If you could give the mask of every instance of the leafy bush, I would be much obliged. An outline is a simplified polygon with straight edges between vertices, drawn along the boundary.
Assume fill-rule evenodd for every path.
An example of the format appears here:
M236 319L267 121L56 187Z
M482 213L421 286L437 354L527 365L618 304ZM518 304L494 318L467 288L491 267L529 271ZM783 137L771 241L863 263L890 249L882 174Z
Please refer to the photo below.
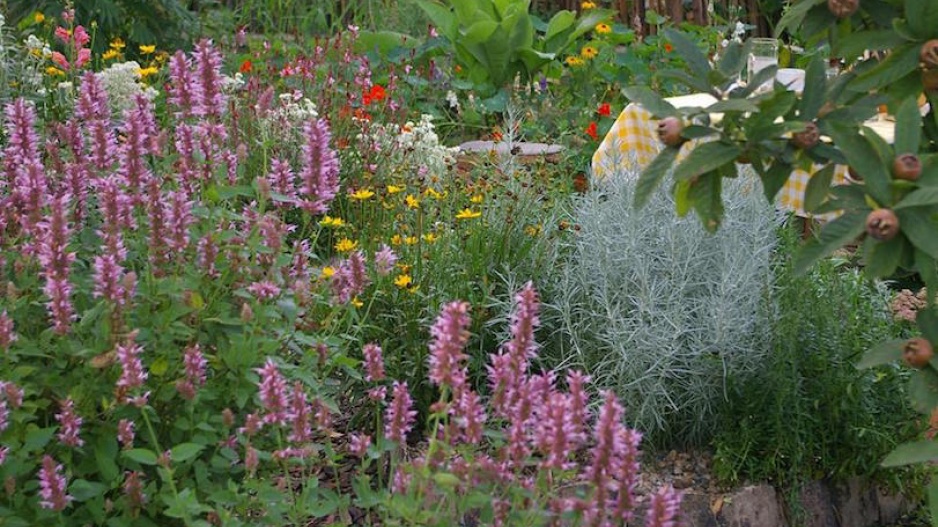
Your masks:
M893 364L874 370L856 370L856 363L863 352L878 341L900 337L906 330L893 321L889 308L890 293L884 284L871 282L854 269L844 268L834 261L823 261L805 276L794 275L790 258L798 241L793 229L783 229L781 246L775 257L774 311L772 326L772 350L757 373L746 379L730 378L729 397L715 442L716 454L715 467L719 476L733 484L743 480L774 481L787 486L819 477L843 478L874 473L883 457L900 443L915 436L914 411L900 395L907 375Z
M573 364L586 370L600 387L615 390L626 400L634 402L629 411L631 423L652 435L653 441L702 443L716 431L727 378L745 378L761 370L768 350L770 328L765 294L771 281L770 253L775 244L772 232L774 214L755 191L752 179L744 178L735 185L727 210L727 224L719 234L707 237L693 218L675 218L672 201L660 192L642 212L629 206L636 174L620 171L601 188L578 203L573 216L578 232L549 284L550 317L559 335L557 348L549 355L555 364Z

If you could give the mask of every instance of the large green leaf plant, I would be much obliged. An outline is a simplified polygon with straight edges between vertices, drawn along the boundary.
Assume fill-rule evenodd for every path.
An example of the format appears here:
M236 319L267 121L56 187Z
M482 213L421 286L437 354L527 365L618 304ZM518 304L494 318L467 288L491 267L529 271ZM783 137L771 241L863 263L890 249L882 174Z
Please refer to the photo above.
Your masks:
M678 213L696 212L709 230L718 230L723 212L721 190L722 178L738 177L741 165L750 165L761 180L767 198L773 201L794 168L807 168L813 173L804 195L805 209L814 213L836 212L840 213L800 249L795 267L802 272L839 247L859 241L868 275L887 278L899 269L919 273L928 290L928 306L917 313L918 338L883 343L868 351L858 366L869 367L901 360L913 369L909 390L914 407L931 417L932 427L938 426L938 361L933 352L938 343L938 114L938 5L934 0L800 0L791 4L776 29L781 37L788 33L811 46L829 44L833 56L843 58L844 73L829 78L823 60L816 56L807 67L804 91L800 95L776 83L774 89L758 93L752 87L774 78L775 68L766 69L746 87L733 82L749 52L745 45L732 44L714 65L685 35L672 31L666 34L687 64L686 70L663 73L697 91L711 93L718 101L703 108L676 108L645 88L631 87L625 93L659 118L659 133L666 147L641 175L634 201L640 207L669 175ZM933 428L924 440L901 446L884 460L886 467L938 461L938 445ZM895 135L890 145L866 123L883 104L895 118ZM847 166L856 183L830 186L837 166ZM928 487L934 524L938 526L938 480ZM683 159L677 155L690 139L702 139ZM711 116L722 113L718 123Z
M537 18L530 11L530 0L414 0L427 15L442 36L449 42L458 65L465 70L469 79L483 95L490 95L500 90L511 90L516 80L527 83L600 22L611 18L613 12L605 9L592 9L579 16L568 10L558 11L549 21L543 30L538 30Z

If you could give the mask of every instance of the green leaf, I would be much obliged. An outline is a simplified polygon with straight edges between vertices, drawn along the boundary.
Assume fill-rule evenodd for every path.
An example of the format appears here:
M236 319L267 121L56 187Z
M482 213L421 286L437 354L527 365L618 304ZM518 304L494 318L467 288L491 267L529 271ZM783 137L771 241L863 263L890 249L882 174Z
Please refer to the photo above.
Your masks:
M733 163L744 149L738 145L714 141L696 145L687 156L675 170L674 175L675 180L679 181L688 180L694 177L714 170L726 164Z
M938 37L938 2L931 0L905 0L905 17L910 31L916 37L923 40Z
M171 460L174 462L184 462L196 456L204 449L204 445L193 443L184 443L177 445L171 449Z
M31 452L44 449L44 447L49 443L58 427L34 428L33 425L30 425L24 440L23 449L27 452Z
M641 208L647 203L652 194L659 185L674 163L680 150L680 147L667 147L659 153L653 161L642 172L636 185L634 199L633 203L636 208Z
M895 154L900 155L910 153L917 154L919 150L921 140L922 118L916 98L912 97L905 100L899 108L896 114L895 133L894 142Z
M916 250L914 255L915 261L915 266L928 290L938 290L938 261L921 250Z
M576 19L576 15L572 12L568 10L561 10L554 15L549 22L544 38L545 40L549 40L560 33L572 27Z
M934 343L938 341L938 308L933 306L926 309L919 309L915 322L923 337Z
M807 14L812 8L825 2L827 0L804 0L792 4L784 13L775 29L775 35L780 36L786 31L795 32L795 28L799 27Z
M631 101L641 105L657 119L670 116L676 116L678 113L675 107L661 97L649 88L644 86L630 86L622 89L623 94Z
M857 238L865 229L866 213L858 212L847 212L824 226L816 239L812 239L803 246L797 253L794 260L794 270L796 274L803 275L819 260L830 253Z
M672 28L668 28L663 32L664 36L673 46L676 53L684 60L694 76L701 79L706 79L711 68L708 59L696 42L690 39L683 33Z
M915 71L919 66L919 44L909 43L895 49L879 64L858 76L849 86L852 91L859 92L867 92L881 88Z
M483 42L488 39L499 26L497 22L489 20L485 20L474 23L463 31L461 31L461 43L466 44L474 44Z
M690 195L694 208L704 227L708 232L712 233L717 231L722 221L724 211L721 194L722 184L722 178L717 171L712 171L701 176L698 181L691 186Z
M776 159L774 162L761 178L763 186L764 194L769 202L774 202L777 194L784 186L791 176L793 167L789 164Z
M718 71L724 75L731 78L740 74L746 63L746 61L752 46L752 41L747 41L744 45L734 41L727 46L717 64Z
M157 462L157 455L151 450L139 448L124 450L122 453L123 456L131 460L144 465L155 465Z
M102 435L96 443L94 449L95 461L102 479L108 482L114 482L120 475L120 471L115 461L118 451L117 441L113 435Z
M832 53L836 56L841 57L856 57L860 56L867 50L887 50L895 48L907 42L902 36L892 29L880 29L882 30L860 31L854 31L840 38L835 41L835 48Z
M878 241L869 237L865 242L864 247L866 254L866 265L865 272L871 276L878 277L887 277L892 275L900 264L904 253L908 248L905 242L905 238L901 236L897 236L889 241Z
M813 56L806 69L804 88L803 95L799 107L799 118L806 120L812 120L816 118L819 111L825 102L826 92L826 68L819 54Z
M97 482L92 482L82 479L76 479L69 487L69 492L77 501L82 502L104 494L108 490L108 486Z
M895 211L900 221L900 230L912 243L916 248L923 251L933 258L938 259L938 238L935 234L938 229L938 225L933 221L927 211L914 208L909 209L901 209Z
M836 145L844 154L850 166L862 176L869 193L878 203L885 204L891 201L892 194L889 184L890 177L877 151L866 137L857 134L856 129L841 123L828 123L828 132Z
M458 28L457 20L451 11L445 6L435 1L425 0L414 0L440 32L451 41L455 42L458 36L457 32Z
M811 175L804 194L804 210L810 212L815 211L826 199L830 192L831 184L835 171L835 165L829 164L822 169Z
M933 368L929 367L913 371L908 384L908 390L909 398L914 409L920 413L928 415L938 406L938 373Z
M887 364L897 361L901 358L903 346L906 341L903 339L895 339L880 343L866 351L860 360L856 365L857 369L864 369Z
M912 207L929 206L938 205L938 187L924 187L918 189L907 195L898 203L894 207L894 209L899 209Z
M707 113L745 112L757 112L759 109L757 105L748 99L727 99L715 103L706 108Z
M887 467L895 467L918 463L922 463L934 460L938 460L938 441L928 440L922 440L914 442L908 443L900 445L887 456L882 462L882 466Z
M934 527L938 527L938 478L932 478L932 479L927 488L928 507L931 518L931 525Z

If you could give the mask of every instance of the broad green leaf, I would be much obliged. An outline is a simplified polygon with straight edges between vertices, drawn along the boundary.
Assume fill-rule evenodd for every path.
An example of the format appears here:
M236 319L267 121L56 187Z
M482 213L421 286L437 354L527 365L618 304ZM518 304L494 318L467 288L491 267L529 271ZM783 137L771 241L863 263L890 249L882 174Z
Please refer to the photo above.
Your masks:
M108 486L97 482L92 482L82 479L78 479L69 484L69 492L79 503L104 494L108 490Z
M666 175L674 163L680 150L680 147L667 147L659 153L653 161L642 172L636 185L633 204L637 208L643 207Z
M907 387L910 401L914 409L920 413L928 415L936 408L938 408L938 373L931 366L913 371Z
M453 7L457 16L458 20L461 24L466 24L476 19L476 14L479 12L477 2L474 0L449 0L449 2Z
M796 28L801 25L807 13L816 6L826 2L826 0L802 0L801 2L793 3L784 13L778 24L775 28L775 32L776 36L780 36L786 31L790 31L794 33Z
M866 213L858 212L848 212L824 225L818 237L809 241L796 253L794 261L794 270L796 274L801 275L805 273L820 259L857 238L865 229Z
M757 112L759 109L757 105L748 99L727 99L715 103L706 108L707 113L745 112Z
M907 195L898 203L894 207L894 209L900 209L912 207L929 206L938 205L938 187L924 187L916 190Z
M919 67L919 44L909 43L895 49L879 64L858 76L849 86L852 91L859 92L866 92L878 89L896 81L914 71Z
M779 160L775 160L774 162L761 178L763 186L764 194L769 202L774 202L777 194L780 191L791 176L793 167L789 164L783 162Z
M924 40L938 37L938 3L933 0L905 0L905 18L909 28L913 35L920 39Z
M938 290L938 261L921 250L915 250L915 266L928 290Z
M487 21L480 21L473 24L461 32L461 42L464 44L473 44L480 43L488 39L491 35L499 26L497 22L489 20Z
M716 232L722 222L724 211L721 194L722 184L722 178L716 170L702 175L691 187L690 195L694 208L704 227L710 233Z
M676 181L688 180L694 177L714 170L726 164L733 163L744 149L738 145L715 141L696 145L675 170L674 177Z
M676 207L676 211L679 217L685 217L691 209L693 205L690 195L691 185L690 181L680 181L675 183L673 193Z
M938 224L931 220L930 216L927 211L915 208L895 210L900 222L900 230L912 243L917 248L923 251L932 257L938 259L938 236L935 234L938 229Z
M895 362L901 358L903 346L906 341L903 339L895 339L879 343L866 351L856 366L859 370Z
M682 70L670 69L659 72L658 76L663 79L670 79L682 84L695 91L704 93L709 92L712 88L709 80L696 77Z
M900 264L904 253L908 250L904 237L898 236L888 241L878 241L869 237L864 243L866 268L865 272L874 277L887 277L892 275L896 270Z
M568 45L586 33L594 30L597 24L604 21L609 20L614 16L618 14L617 11L606 9L591 9L588 13L580 17L574 29L568 37Z
M544 36L545 40L549 40L558 34L572 27L576 19L576 15L572 12L568 10L561 10L554 15L549 22Z
M932 527L938 527L938 478L932 478L932 479L927 488L928 506L931 518L931 523Z
M414 0L416 3L424 12L441 34L451 41L455 43L458 37L458 24L456 19L450 9L436 1L426 0Z
M906 42L904 38L895 31L891 29L880 29L882 30L860 31L854 31L847 35L835 40L834 56L843 57L857 57L862 55L865 50L887 50L895 48Z
M896 155L912 153L917 154L920 146L922 129L922 117L917 102L916 98L908 98L901 105L896 114L894 145Z
M177 445L171 449L171 460L174 462L184 462L196 456L204 449L204 445L193 443L184 443Z
M690 39L683 33L672 28L668 28L663 32L664 36L673 46L675 51L686 63L693 75L702 79L706 78L711 68L707 57L695 41Z
M642 86L630 86L622 89L623 94L631 101L639 104L652 114L652 116L658 119L669 116L676 116L678 113L674 106L669 103L648 87Z
M31 425L26 429L28 430L24 440L23 450L27 452L31 452L44 449L51 439L56 431L58 427L35 428Z
M856 129L840 123L829 123L828 132L837 147L843 152L851 167L862 176L869 193L878 203L885 204L891 201L892 194L889 184L890 177L880 157L867 138L856 133Z
M131 449L122 451L123 456L131 460L144 465L155 465L157 462L157 455L151 450L139 448Z
M805 190L804 197L804 210L810 212L815 211L825 200L830 192L831 184L835 171L835 165L829 164L811 176Z
M118 451L117 441L113 435L102 435L95 444L94 449L95 461L102 479L108 482L114 482L120 475L120 471L115 461Z
M714 135L720 134L720 130L706 126L696 125L691 125L684 128L681 133L682 136L688 139L697 139Z
M717 70L727 77L732 77L740 74L746 64L746 60L753 44L749 40L745 45L734 41L727 46L717 64Z
M809 63L806 69L804 88L803 95L799 107L799 118L806 120L811 120L816 118L819 110L825 102L826 90L826 68L819 54L816 54Z
M887 467L895 467L918 463L924 463L929 461L938 460L938 441L930 440L922 440L914 442L908 443L900 445L887 456L882 462L882 466Z
M926 309L919 309L916 319L916 324L923 337L934 343L938 342L938 308L933 306Z

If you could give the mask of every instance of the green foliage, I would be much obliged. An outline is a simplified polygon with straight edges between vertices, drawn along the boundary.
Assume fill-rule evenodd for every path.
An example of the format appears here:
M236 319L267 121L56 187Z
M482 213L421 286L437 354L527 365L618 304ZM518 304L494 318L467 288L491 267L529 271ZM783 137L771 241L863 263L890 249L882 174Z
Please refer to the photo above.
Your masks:
M556 264L544 297L551 308L545 315L546 323L555 329L555 337L545 354L552 364L581 368L593 376L597 388L614 390L629 402L627 413L630 422L647 434L655 445L704 444L717 432L728 378L745 379L762 370L768 353L770 329L765 295L771 280L769 261L774 242L772 210L761 201L751 177L732 182L733 197L727 204L727 224L717 235L707 237L693 219L673 217L673 202L663 192L656 193L640 212L629 205L635 191L635 174L620 170L579 202L572 217L578 232Z
M774 257L772 352L767 355L759 372L747 379L732 378L715 442L715 468L717 475L730 485L748 481L770 481L788 487L815 479L841 480L857 475L876 475L892 482L901 482L904 474L894 471L880 472L879 463L890 450L916 434L914 411L901 395L909 373L892 364L873 370L857 370L856 363L863 351L882 340L904 336L904 330L893 321L889 306L890 293L883 283L872 283L855 270L844 266L844 262L823 261L802 276L795 273L792 255L798 244L794 227L781 229L781 243Z

